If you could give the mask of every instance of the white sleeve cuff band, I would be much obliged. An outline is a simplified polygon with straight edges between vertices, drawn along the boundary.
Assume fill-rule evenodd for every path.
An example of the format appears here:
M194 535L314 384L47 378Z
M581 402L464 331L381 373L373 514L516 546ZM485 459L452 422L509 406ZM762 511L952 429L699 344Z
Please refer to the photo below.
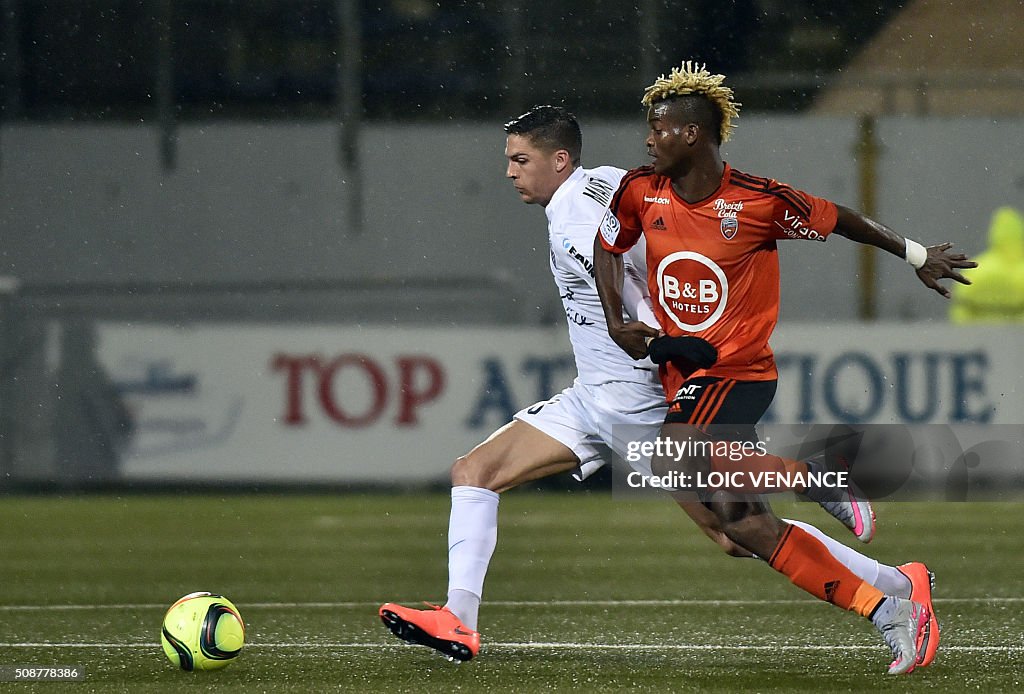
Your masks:
M927 251L925 247L913 240L905 238L905 260L916 269L922 268L927 260Z

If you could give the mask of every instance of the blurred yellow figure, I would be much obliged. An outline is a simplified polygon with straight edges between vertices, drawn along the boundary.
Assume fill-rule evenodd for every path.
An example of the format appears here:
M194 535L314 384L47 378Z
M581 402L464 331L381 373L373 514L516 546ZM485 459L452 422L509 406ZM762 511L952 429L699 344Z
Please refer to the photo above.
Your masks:
M949 319L955 323L998 322L1013 322L1024 321L1024 217L1013 207L1001 207L994 211L989 231L989 248L977 257L978 268L964 270L963 275L972 281L972 285L954 285Z

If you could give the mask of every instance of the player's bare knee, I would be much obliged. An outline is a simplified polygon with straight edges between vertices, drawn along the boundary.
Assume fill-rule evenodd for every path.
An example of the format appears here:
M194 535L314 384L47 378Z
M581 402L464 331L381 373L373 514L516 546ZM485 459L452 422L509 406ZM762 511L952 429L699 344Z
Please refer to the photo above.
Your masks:
M719 520L721 526L724 530L727 526L740 523L753 514L755 510L755 505L740 496L733 493L721 490L716 490L707 495L704 499L705 506L711 510Z
M450 470L450 477L452 486L469 486L492 490L496 482L496 476L493 467L486 464L481 458L470 453L456 459Z

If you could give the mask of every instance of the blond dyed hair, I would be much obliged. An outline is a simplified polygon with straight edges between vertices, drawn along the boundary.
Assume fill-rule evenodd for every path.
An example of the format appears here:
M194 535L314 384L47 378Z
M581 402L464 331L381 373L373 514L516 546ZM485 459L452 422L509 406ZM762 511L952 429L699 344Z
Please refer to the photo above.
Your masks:
M686 61L678 68L673 68L667 77L663 74L645 91L642 100L644 106L649 107L653 104L677 96L704 95L718 111L721 117L719 137L721 142L727 142L734 128L733 120L738 117L741 104L733 100L733 89L724 85L725 75L713 74L706 69L706 64L697 65L694 61Z

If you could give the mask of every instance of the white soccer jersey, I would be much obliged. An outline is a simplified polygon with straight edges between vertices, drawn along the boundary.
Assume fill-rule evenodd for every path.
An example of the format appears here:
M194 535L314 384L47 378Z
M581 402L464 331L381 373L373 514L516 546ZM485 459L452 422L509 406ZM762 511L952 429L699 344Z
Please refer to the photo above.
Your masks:
M577 168L558 189L545 209L548 221L551 270L563 304L580 382L592 385L618 381L645 383L658 383L657 367L648 360L633 361L609 336L594 276L593 249L595 234L625 171L614 167L603 166L592 169ZM625 266L625 283L632 283L636 289L628 293L624 287L624 304L626 293L638 295L647 294L645 249L639 244L623 255ZM637 319L628 315L627 320Z

